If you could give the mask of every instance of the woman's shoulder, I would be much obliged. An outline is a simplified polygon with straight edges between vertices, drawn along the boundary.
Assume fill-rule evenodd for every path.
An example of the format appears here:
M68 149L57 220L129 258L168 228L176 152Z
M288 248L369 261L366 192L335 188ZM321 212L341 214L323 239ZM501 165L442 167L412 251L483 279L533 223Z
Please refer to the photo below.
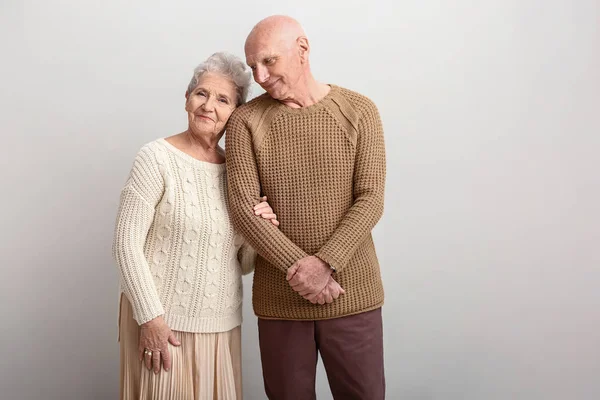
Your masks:
M164 139L160 138L144 144L139 149L136 154L131 171L131 176L135 177L136 176L141 178L145 177L146 180L153 176L162 176L169 165L167 150L163 143Z
M139 150L137 154L144 153L153 153L151 154L164 153L166 150L165 144L165 139L161 137L153 140L142 145Z
M165 164L167 155L167 150L164 138L158 138L141 146L136 155L136 161L142 162L150 164Z

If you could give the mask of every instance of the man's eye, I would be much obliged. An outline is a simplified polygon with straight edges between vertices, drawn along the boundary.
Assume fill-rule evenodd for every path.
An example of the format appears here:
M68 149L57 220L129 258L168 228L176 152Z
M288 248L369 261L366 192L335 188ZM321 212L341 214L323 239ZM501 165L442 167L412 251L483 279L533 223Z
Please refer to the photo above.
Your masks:
M271 63L275 60L272 58L269 58L265 59L264 63L267 64L273 64Z
M250 69L254 71L256 68L256 66L250 66Z

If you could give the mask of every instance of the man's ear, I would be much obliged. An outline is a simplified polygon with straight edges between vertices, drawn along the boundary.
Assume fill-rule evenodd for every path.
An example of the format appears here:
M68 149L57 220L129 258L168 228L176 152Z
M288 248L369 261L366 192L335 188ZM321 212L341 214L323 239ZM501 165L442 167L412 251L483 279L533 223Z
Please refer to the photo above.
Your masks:
M310 46L307 38L303 36L297 38L297 40L299 55L303 63L307 62L310 50Z

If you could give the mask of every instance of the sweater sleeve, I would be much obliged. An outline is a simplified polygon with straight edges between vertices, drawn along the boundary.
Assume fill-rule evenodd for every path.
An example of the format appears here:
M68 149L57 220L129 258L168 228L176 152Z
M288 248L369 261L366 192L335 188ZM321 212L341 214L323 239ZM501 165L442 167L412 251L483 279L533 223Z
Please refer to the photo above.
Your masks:
M238 260L241 266L242 274L246 275L254 271L257 253L248 242L244 242L241 246L238 252Z
M259 177L252 141L252 134L238 113L234 113L228 123L226 138L226 155L230 212L234 226L246 239L259 254L276 267L284 272L297 261L308 255L288 238L283 232L268 221L255 215L252 208L258 203L261 192Z
M359 246L368 236L383 214L384 194L386 167L384 139L382 125L378 111L374 103L368 100L364 106L359 120L353 182L353 192L354 202L328 241L315 255L335 268L337 272L341 272L347 264Z
M128 180L121 193L113 243L113 256L117 264L123 289L132 305L134 318L140 325L165 313L159 298L149 266L144 254L144 246L149 229L154 219L155 209L161 198L164 191L164 185L160 169L152 150L146 145L137 155Z

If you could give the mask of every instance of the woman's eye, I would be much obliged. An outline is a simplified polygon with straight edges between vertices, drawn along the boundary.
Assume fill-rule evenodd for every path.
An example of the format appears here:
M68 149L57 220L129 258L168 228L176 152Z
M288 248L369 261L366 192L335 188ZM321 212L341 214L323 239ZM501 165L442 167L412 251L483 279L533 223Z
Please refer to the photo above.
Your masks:
M221 103L228 104L228 102L226 98L220 98L219 100Z
M265 59L265 64L272 64L273 60L273 58L269 58Z
M202 92L197 92L197 95L201 96L205 96L205 93L201 91Z

